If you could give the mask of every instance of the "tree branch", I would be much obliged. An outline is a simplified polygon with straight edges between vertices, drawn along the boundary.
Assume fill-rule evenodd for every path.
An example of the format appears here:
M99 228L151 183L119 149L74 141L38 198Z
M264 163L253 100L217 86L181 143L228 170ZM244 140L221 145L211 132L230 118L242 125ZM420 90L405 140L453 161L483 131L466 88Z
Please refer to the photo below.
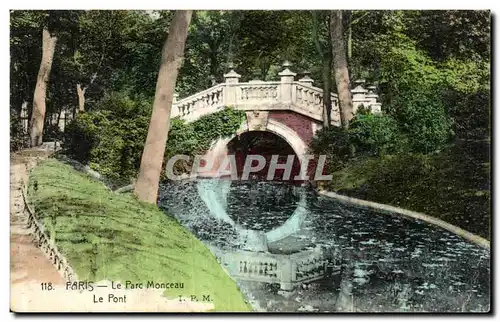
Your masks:
M312 29L313 40L317 51L320 56L323 57L324 55L324 53L319 42L318 27L318 21L317 12L314 10L311 11L311 12L313 20Z

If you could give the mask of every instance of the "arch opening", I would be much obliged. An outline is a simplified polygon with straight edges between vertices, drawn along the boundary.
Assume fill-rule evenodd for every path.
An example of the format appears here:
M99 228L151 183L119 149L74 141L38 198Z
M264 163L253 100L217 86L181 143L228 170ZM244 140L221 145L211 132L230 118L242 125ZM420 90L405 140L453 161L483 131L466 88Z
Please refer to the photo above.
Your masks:
M249 180L267 180L269 170L273 156L277 156L277 164L285 166L290 155L294 158L289 177L284 175L286 170L279 167L274 171L274 175L271 180L276 181L294 182L294 178L300 174L300 159L293 147L282 137L274 133L267 131L248 131L238 134L227 143L227 154L235 156L238 177L241 178L248 155L260 155L266 160L265 165L263 169L256 172L251 172ZM251 165L257 167L258 161L254 160Z

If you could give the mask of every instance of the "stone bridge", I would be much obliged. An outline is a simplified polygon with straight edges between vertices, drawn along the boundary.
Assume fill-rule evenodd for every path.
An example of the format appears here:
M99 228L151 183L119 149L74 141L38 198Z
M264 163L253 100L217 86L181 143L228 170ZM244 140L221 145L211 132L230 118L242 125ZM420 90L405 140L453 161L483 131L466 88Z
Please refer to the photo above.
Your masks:
M211 172L211 177L223 158L227 155L227 145L234 138L246 132L257 131L263 131L273 133L285 141L293 150L300 161L307 151L309 145L316 131L323 126L323 100L324 94L321 88L313 86L314 81L306 72L301 79L295 80L297 74L289 69L290 63L284 62L279 81L264 81L255 79L244 83L238 82L241 76L232 69L224 76L224 83L216 85L206 90L179 100L175 95L172 108L171 117L179 117L188 122L192 122L203 116L220 110L227 106L246 111L246 119L241 125L240 129L230 137L220 138L218 142L214 142L210 151L208 151L206 157L215 160ZM374 113L381 112L381 104L377 101L378 95L374 93L374 87L369 87L365 89L360 81L352 91L353 97L353 110L354 114L361 105L369 109ZM337 94L330 93L332 103L331 120L333 126L340 126L340 119L339 106Z

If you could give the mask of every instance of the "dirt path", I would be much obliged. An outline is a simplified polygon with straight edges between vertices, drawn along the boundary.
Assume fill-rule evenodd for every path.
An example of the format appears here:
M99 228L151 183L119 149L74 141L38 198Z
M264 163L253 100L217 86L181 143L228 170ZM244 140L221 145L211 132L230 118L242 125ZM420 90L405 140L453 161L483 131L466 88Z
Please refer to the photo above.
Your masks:
M25 182L27 182L29 169L35 166L37 159L43 159L48 157L50 152L42 150L30 149L11 155L10 174L10 270L11 292L11 310L16 311L25 311L31 301L18 300L26 298L25 293L28 287L35 285L41 289L41 282L64 286L65 281L50 261L36 244L31 232L27 227L28 216L25 210L22 194L22 188Z

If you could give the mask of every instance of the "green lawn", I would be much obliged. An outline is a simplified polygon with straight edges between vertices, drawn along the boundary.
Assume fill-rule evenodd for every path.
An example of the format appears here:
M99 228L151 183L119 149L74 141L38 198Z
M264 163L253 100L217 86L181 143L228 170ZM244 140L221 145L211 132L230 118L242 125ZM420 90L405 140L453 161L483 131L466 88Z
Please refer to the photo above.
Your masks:
M184 288L164 291L166 296L171 297L196 295L200 300L203 295L209 295L215 306L215 311L252 311L234 281L223 271L210 251L197 239L174 219L166 215L155 206L139 202L131 194L119 195L109 191L99 182L54 159L48 159L32 170L28 195L38 214L42 216L47 231L53 229L53 213L56 218L55 235L57 247L67 258L80 279L96 281L103 280L142 282L147 284L147 281L184 283ZM93 245L97 245L97 256L93 250ZM35 192L34 185L35 180L38 187ZM96 264L91 265L94 257Z
M432 156L414 155L399 155L380 157L361 157L350 162L347 167L333 174L333 181L329 184L328 189L344 195L396 206L420 212L439 218L485 238L490 239L491 214L490 161L490 145L488 141L459 141L440 152Z

